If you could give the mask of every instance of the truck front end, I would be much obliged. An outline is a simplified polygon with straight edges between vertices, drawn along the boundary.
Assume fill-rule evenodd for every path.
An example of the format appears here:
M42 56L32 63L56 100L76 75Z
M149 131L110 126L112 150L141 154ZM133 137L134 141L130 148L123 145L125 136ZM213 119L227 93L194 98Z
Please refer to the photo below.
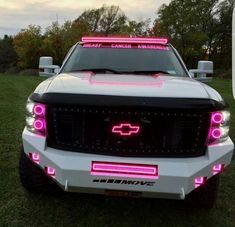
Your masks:
M184 64L175 50L167 43L166 39L145 39L85 38L73 50L61 70L60 74L42 83L29 98L27 106L26 126L23 133L23 151L21 159L28 159L31 163L31 168L38 168L47 179L55 182L65 191L128 196L165 198L182 200L195 194L204 200L214 201L218 185L218 176L231 162L234 147L229 135L230 114L227 106L219 94L211 88L190 78ZM28 174L21 164L21 180L24 186L29 188L24 176L37 178Z

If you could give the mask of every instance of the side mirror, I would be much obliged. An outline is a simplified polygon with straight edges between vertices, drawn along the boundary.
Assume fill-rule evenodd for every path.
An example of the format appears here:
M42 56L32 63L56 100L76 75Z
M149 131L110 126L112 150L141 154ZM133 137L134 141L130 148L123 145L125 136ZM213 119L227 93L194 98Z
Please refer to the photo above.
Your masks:
M213 80L212 79L212 77L207 77L207 74L213 74L214 72L214 65L212 61L199 61L198 63L198 67L197 69L193 69L189 70L190 73L194 79L204 82Z
M233 85L233 95L235 99L235 7L233 13L232 29L232 50L233 54L232 59L232 69L233 73L232 71Z
M39 76L46 77L50 77L55 75L59 73L60 67L57 65L53 65L53 58L51 57L40 57L39 64Z

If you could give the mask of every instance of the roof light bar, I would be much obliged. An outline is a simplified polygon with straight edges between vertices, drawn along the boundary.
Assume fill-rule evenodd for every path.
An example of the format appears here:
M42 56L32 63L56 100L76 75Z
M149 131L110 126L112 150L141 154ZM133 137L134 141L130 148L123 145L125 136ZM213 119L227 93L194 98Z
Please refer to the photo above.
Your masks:
M130 38L123 38L105 37L82 37L82 42L87 43L117 43L134 44L160 44L164 45L168 44L168 39L166 38Z

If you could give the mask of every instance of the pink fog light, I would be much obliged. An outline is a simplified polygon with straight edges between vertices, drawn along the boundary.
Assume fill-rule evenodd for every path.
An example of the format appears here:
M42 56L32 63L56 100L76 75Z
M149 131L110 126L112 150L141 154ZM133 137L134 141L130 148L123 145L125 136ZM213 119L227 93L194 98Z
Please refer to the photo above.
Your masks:
M224 118L223 119L223 114L218 112L214 112L216 113L212 113L212 123L215 124L221 124L223 122Z
M55 168L51 167L45 167L45 171L47 175L53 178L55 178L56 174L56 172Z
M150 165L135 164L119 163L99 162L92 162L91 173L91 175L104 176L129 177L127 178L139 178L154 179L158 179L158 166Z
M44 118L45 114L45 105L41 104L36 104L34 107L34 114L37 116L41 116L42 117L43 116Z
M29 156L32 161L37 164L39 164L40 160L40 155L36 153L29 153Z
M121 135L122 136L130 136L134 134L138 134L140 130L140 126L133 125L129 123L121 123L123 124L116 125L112 127L112 133Z
M194 182L195 188L196 188L204 184L207 178L205 177L199 177L195 178Z
M211 130L211 135L213 139L218 139L222 136L222 132L220 128L215 128Z
M34 128L39 131L41 131L45 130L45 125L44 120L38 119L39 120L35 120L34 123Z
M224 165L222 164L216 164L218 165L214 165L213 168L213 175L215 175L223 171L224 167Z

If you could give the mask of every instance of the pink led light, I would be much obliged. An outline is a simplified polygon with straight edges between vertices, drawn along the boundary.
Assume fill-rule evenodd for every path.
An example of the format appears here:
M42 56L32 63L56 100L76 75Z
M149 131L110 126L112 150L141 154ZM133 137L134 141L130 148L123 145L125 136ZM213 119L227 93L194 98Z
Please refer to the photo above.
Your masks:
M135 126L128 123L122 123L122 124L114 126L113 125L112 132L112 133L121 135L122 136L130 136L134 134L138 134L140 130L140 126Z
M204 184L207 178L205 177L199 177L195 178L194 182L195 188L196 188Z
M39 131L44 131L45 129L45 125L44 120L40 119L38 119L34 121L34 128Z
M220 128L215 128L211 130L211 135L213 139L218 139L222 136L222 132Z
M45 114L45 105L41 104L36 104L34 107L34 114L37 116L41 116L42 117L43 116L44 118Z
M45 167L45 170L46 174L54 178L55 178L56 172L55 168L51 167Z
M215 112L211 113L211 120L209 132L209 137L208 135L209 141L209 145L213 145L215 143L222 137L223 133L221 128L220 127L220 123L221 125L224 121L224 117L223 113L216 111L218 112Z
M212 113L212 123L215 124L221 124L222 123L224 119L223 114L219 112L214 112L216 113Z
M92 162L91 175L104 176L115 176L119 177L138 178L158 179L158 167L153 165L132 164L120 163L97 162Z
M40 155L36 153L29 153L29 156L32 161L37 164L39 164L40 160Z
M94 43L86 43L82 46L85 48L99 48L106 47L116 49L142 49L159 50L168 51L170 50L169 47L161 44L137 44L139 45L133 44L114 44Z
M118 44L122 43L129 44L160 44L164 45L168 44L168 39L166 38L127 38L103 37L82 37L82 42L100 43L107 43Z
M213 166L213 175L215 175L223 171L224 167L224 165L222 164L217 164Z
M134 166L126 165L120 164L122 165L117 164L113 164L105 163L107 164L99 163L94 163L93 166L93 170L104 171L113 171L115 168L115 171L121 172L125 172L124 173L128 171L128 172L131 171L133 173L141 173L156 174L156 168L151 168L143 166Z

